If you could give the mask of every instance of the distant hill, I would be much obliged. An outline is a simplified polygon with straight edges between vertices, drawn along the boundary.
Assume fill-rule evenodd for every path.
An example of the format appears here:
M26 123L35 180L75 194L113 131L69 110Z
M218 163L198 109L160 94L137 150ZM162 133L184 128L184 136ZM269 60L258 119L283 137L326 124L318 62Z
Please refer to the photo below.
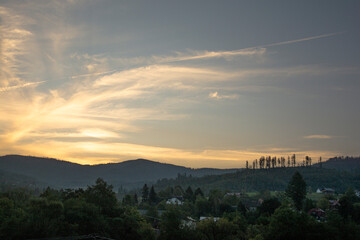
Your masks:
M334 157L322 163L322 169L319 164L315 164L310 168L278 168L267 170L218 169L207 168L195 169L170 164L166 164L143 159L131 160L119 163L114 163L95 165L83 165L50 158L44 158L16 155L0 156L0 183L15 186L27 186L44 187L49 186L57 188L71 188L86 187L93 184L99 176L111 184L116 188L120 187L127 188L141 187L145 183L154 182L158 181L158 187L161 188L168 185L189 185L209 189L214 188L234 190L248 190L246 191L267 189L272 190L281 190L285 189L289 180L296 169L303 173L304 177L312 188L323 187L329 187L334 188L338 191L346 190L349 185L360 189L360 157Z
M149 182L164 178L175 178L179 174L185 174L195 176L200 176L229 173L238 171L240 169L213 169L209 168L195 169L169 164L160 163L144 159L131 160L119 163L114 163L95 165L82 165L65 161L49 158L44 158L16 155L0 156L0 171L4 171L8 173L17 174L26 178L32 179L33 182L44 185L49 185L58 188L70 188L85 187L94 183L99 176L116 187L122 186L126 188L137 187L141 186L145 182Z
M286 189L288 183L295 171L299 171L303 176L308 186L314 191L318 188L324 187L333 188L339 192L345 192L349 186L360 190L360 157L333 157L321 164L315 164L310 167L281 168L261 169L251 170L253 169L246 169L240 172L226 174L213 176L206 176L197 178L185 176L174 179L159 180L156 185L156 188L161 189L166 187L179 185L184 187L191 186L195 188L199 187L206 191L213 189L219 189L233 191L257 191L266 190L281 191Z
M33 189L37 187L35 186L40 186L44 184L39 182L35 179L24 175L13 173L8 172L6 171L0 170L0 191L5 191L8 189L22 187L32 188Z
M162 189L167 187L181 185L184 189L190 186L194 189L198 187L207 192L212 189L217 189L233 191L235 192L240 191L259 191L264 190L277 191L281 191L285 190L293 174L297 171L301 173L308 186L314 191L318 188L326 187L335 189L338 192L344 192L350 187L357 189L360 189L360 172L355 172L341 171L334 169L311 167L291 167L289 168L257 169L256 170L248 169L239 172L220 175L206 176L197 178L193 177L183 176L176 179L164 180L159 180L155 186L158 189Z
M325 162L322 163L322 167L325 168L341 170L354 171L360 171L360 157L351 157L345 156L347 157L334 157L329 159ZM313 165L317 167L319 166L318 162L317 164L315 164Z

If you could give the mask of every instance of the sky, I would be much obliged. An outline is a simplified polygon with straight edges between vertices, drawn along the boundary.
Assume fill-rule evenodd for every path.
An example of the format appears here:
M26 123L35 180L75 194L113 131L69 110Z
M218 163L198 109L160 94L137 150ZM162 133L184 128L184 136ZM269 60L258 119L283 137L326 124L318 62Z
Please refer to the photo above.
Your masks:
M186 1L112 1L108 0L50 1L0 1L0 155L17 154L57 158L83 164L99 164L141 158L190 167L238 168L264 155L285 156L296 154L300 161L307 154L316 162L321 155L323 159L339 155L360 156L360 1L354 1Z

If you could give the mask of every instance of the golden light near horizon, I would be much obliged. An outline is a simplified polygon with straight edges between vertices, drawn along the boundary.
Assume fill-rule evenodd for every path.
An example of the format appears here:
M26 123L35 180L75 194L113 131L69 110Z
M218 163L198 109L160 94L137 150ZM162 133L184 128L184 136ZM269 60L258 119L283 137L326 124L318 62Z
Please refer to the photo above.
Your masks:
M292 15L282 15L282 21L288 28L281 27L265 19L277 12L276 8L258 17L264 20L264 26L259 26L253 14L243 12L248 3L235 3L222 12L210 4L191 3L188 7L191 24L173 11L179 3L164 3L164 11L160 11L156 4L139 6L135 3L55 1L44 2L35 0L30 2L6 1L0 5L0 154L19 154L52 157L84 164L94 164L142 158L192 167L210 167L225 168L244 167L246 162L265 156L286 156L296 154L300 160L307 154L314 159L332 157L336 155L359 155L360 134L358 125L360 110L358 104L359 78L360 74L357 42L360 24L340 18L337 26L330 27L317 20L318 16L308 16L318 24L307 25L298 19L291 21ZM322 16L327 20L331 10ZM247 21L240 20L237 16L243 16ZM200 14L193 9L203 9ZM270 29L278 34L269 34ZM208 22L213 22L210 30Z

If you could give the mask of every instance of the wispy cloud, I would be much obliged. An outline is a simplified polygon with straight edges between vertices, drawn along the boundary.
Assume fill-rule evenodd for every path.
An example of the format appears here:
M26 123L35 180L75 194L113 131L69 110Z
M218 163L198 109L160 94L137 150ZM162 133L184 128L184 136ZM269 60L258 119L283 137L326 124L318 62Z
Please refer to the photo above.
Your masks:
M301 42L325 38L337 35L343 32L334 32L336 33L331 33L312 36L309 37L280 42L261 45L234 50L228 51L203 51L189 50L185 52L175 52L175 55L171 56L158 56L146 57L124 58L113 59L121 64L139 65L137 64L159 64L179 62L185 61L196 60L203 60L215 58L223 58L227 60L233 59L233 57L250 56L261 56L265 55L268 47L287 45L296 43Z
M260 57L265 55L268 47L287 45L307 41L318 39L325 38L337 35L343 32L334 32L336 33L331 33L312 36L309 37L274 43L267 44L228 51L199 51L190 49L185 52L175 52L175 55L171 56L157 56L145 57L123 58L113 59L120 64L131 65L145 64L147 65L158 64L162 64L187 61L196 60L203 60L217 58L223 58L227 60L231 60L235 57L241 57L258 56Z
M38 85L47 81L41 81L39 82L33 82L25 83L13 86L11 86L0 88L0 92L4 92L17 89L26 87Z
M18 84L22 82L18 75L23 62L20 58L22 56L26 53L26 48L25 44L26 42L32 34L32 33L24 29L24 22L26 22L26 18L15 13L10 9L0 6L0 17L1 21L0 28L0 71L0 84L6 87L13 83Z
M80 55L73 53L74 48L72 41L82 33L79 29L63 21L67 7L62 2L56 1L51 4L42 6L33 5L29 12L36 11L36 14L30 14L39 25L37 34L31 32L24 24L27 18L7 8L0 7L1 25L0 74L1 92L11 91L11 94L0 94L0 100L8 104L0 104L0 144L7 147L2 153L24 153L34 155L45 155L83 163L112 162L142 157L172 163L185 161L188 166L199 167L207 166L238 167L244 166L244 161L254 159L271 153L258 150L228 149L224 150L214 149L186 150L174 147L163 147L127 142L128 136L145 130L139 121L173 121L189 118L187 111L176 111L180 108L187 109L187 104L193 106L209 98L217 100L240 98L237 89L230 86L226 89L224 82L245 81L248 76L295 74L313 74L316 69L306 68L261 69L257 68L240 70L208 67L186 66L186 61L202 61L214 59L228 61L234 59L257 59L265 56L269 47L276 46L329 37L337 34L327 34L229 51L191 50L164 55L156 55L148 57L122 58L98 55L90 56L86 54ZM45 75L58 81L55 89L40 91L31 87L45 82L37 79L47 79ZM23 56L28 54L27 63L33 67L20 70ZM242 91L261 91L258 86L243 87ZM276 154L290 154L287 150L278 148ZM21 79L24 73L30 74L36 78ZM310 152L310 154L325 156L330 153ZM12 90L29 87L25 94L21 91ZM61 83L66 75L69 81ZM30 82L29 79L36 79L37 82ZM74 61L77 65L71 66ZM41 11L36 9L41 6Z
M176 51L172 54L166 55L154 55L149 57L145 57L139 56L140 57L115 58L108 59L120 66L142 66L162 64L175 63L184 62L194 60L205 60L217 58L221 59L230 60L234 59L236 57L260 57L266 55L266 48L260 47L253 47L251 48L247 48L229 51L212 51L204 50L202 51L189 49L186 51ZM75 56L79 59L89 59L93 58L95 63L99 61L99 60L103 61L106 59L95 56L93 57L86 54L82 56Z
M326 135L307 135L309 136L304 136L305 139L330 139L334 138L334 136Z
M176 107L186 108L182 93L186 96L188 101L197 96L201 91L213 99L238 99L238 94L226 94L230 91L222 91L215 83L232 80L234 76L244 76L255 74L262 74L269 75L268 71L252 71L236 72L216 70L209 68L201 68L164 65L152 65L154 66L136 68L98 76L93 76L96 80L90 81L79 77L70 87L66 85L61 88L45 93L36 92L28 94L25 98L15 91L12 95L6 97L7 105L0 105L0 120L3 130L0 138L6 139L8 145L18 144L24 141L34 141L39 138L53 139L54 142L72 142L76 138L92 138L92 142L98 142L106 136L110 138L120 138L125 139L128 133L141 131L141 126L136 123L140 120L172 121L187 118L186 113L176 113ZM139 102L136 106L132 105L133 100ZM188 105L199 104L195 100ZM150 108L144 103L151 102ZM14 87L23 87L27 86L19 85ZM181 100L182 105L176 104Z
M195 85L194 79L201 81L209 81L213 80L217 81L221 81L221 79L226 79L234 75L231 73L227 73L224 71L216 70L209 68L201 68L180 66L162 65L152 65L145 67L135 68L128 70L120 71L113 74L102 77L97 79L95 83L95 87L104 86L118 84L124 85L125 84L133 84L137 82L141 81L142 85L137 87L142 88L146 88L150 86L157 87L159 83L163 82L172 83L180 81L183 82L191 81L191 85Z
M235 99L239 98L239 95L235 94L227 95L222 95L221 93L221 95L216 91L214 92L210 92L208 96L209 96L209 98L220 100L218 99Z
M172 57L153 57L154 60L161 63L174 62L193 60L201 60L213 58L223 58L227 59L231 57L238 56L260 56L265 54L267 49L259 47L255 47L253 48L246 48L237 50L229 51L198 51L190 50L186 53L177 52L177 55Z
M113 71L96 72L85 74L76 75L71 77L73 79L87 77L94 77L102 75L104 75L116 72L116 70L111 70Z
M185 91L198 86L194 84L194 77L201 83L211 80L217 81L222 79L222 73L206 69L164 66L151 67L128 70L119 72L102 77L98 77L97 81L89 82L85 80L79 79L77 84L57 90L53 90L49 93L35 93L27 95L27 98L19 97L17 93L7 97L8 105L0 105L1 119L3 126L8 125L5 129L4 137L13 144L26 139L42 135L48 138L51 133L57 138L90 137L107 135L108 136L123 135L130 131L138 131L135 121L144 120L175 120L183 118L187 115L173 113L174 106L164 105L168 100L178 96L157 97L160 93L175 89ZM151 108L144 106L132 106L131 101L144 98L149 99L154 102ZM41 83L42 82L24 84L0 89L6 91ZM58 134L65 129L72 129L64 135ZM82 131L78 129L98 129L95 131Z

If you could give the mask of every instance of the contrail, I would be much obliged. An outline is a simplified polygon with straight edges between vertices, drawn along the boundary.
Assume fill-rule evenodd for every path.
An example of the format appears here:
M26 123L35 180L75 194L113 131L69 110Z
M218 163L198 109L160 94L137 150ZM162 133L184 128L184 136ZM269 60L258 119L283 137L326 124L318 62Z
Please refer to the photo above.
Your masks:
M250 47L229 51L211 51L213 52L205 51L197 51L199 52L194 51L195 54L191 55L177 56L173 57L165 58L164 62L172 62L192 60L211 58L223 57L227 57L239 55L252 55L261 54L265 53L267 47L277 46L291 44L306 41L324 38L329 37L343 33L344 32L335 32L331 33L319 35L298 39L274 43L262 45Z
M300 42L312 40L317 39L324 38L336 35L343 33L344 32L337 32L333 33L325 34L314 36L293 40L286 41L275 43L264 45L258 47L267 47L274 46L285 45Z

